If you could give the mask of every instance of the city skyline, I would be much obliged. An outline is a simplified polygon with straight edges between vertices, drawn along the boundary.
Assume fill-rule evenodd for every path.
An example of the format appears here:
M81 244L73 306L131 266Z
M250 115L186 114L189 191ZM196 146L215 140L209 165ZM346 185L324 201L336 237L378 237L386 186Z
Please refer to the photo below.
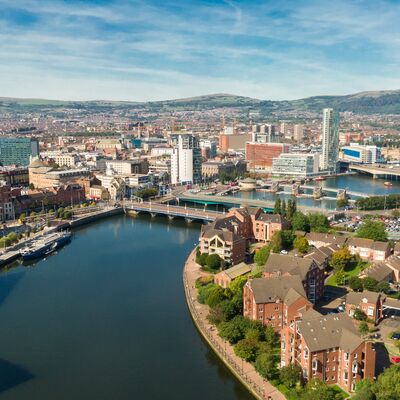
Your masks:
M1 74L0 91L1 96L77 100L91 100L98 99L144 101L189 97L214 93L230 93L263 99L279 100L300 98L316 95L338 95L370 90L387 90L400 88L398 49L400 6L396 1L340 1L333 4L314 1L257 2L239 1L224 1L192 2L183 8L180 3L152 1L148 2L72 1L66 2L45 0L39 3L29 0L0 0L1 18L0 53L5 61L0 67Z

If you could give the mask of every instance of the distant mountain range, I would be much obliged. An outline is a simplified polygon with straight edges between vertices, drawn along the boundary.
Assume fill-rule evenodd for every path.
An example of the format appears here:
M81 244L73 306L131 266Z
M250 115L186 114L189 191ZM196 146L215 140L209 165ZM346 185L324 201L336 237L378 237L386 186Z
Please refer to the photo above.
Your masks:
M42 111L50 110L54 111L69 108L83 109L95 111L104 111L118 108L122 109L135 108L156 112L186 110L209 110L225 108L234 108L246 113L251 111L266 115L272 112L280 112L301 111L320 112L322 108L331 107L341 112L350 111L359 114L400 114L400 89L391 91L372 91L340 96L317 96L296 100L278 101L262 100L229 94L214 94L182 99L147 102L99 101L61 101L38 99L24 99L0 97L0 111L25 111L29 109L33 110Z

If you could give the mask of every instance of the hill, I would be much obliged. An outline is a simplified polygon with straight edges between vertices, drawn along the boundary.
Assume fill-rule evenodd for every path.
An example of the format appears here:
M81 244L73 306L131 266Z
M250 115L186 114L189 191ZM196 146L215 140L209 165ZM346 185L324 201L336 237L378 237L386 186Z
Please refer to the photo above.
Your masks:
M0 97L0 111L25 111L29 110L42 112L69 109L76 109L101 112L113 109L128 109L133 108L147 110L151 112L178 111L184 110L193 111L200 111L227 108L233 108L245 113L250 110L259 112L264 115L274 111L307 111L319 113L323 107L331 107L341 112L350 111L359 114L400 114L400 89L391 91L371 91L341 96L315 96L296 100L278 101L263 100L223 93L171 100L146 102L108 101L103 100L91 101L66 101L35 99L21 99Z

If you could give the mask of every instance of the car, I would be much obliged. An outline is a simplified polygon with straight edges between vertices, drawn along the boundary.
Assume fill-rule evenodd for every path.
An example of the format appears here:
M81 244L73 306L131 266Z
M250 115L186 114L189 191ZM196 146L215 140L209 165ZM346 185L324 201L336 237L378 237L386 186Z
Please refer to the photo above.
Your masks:
M391 360L392 363L400 363L400 356L392 356L390 360Z
M281 252L279 253L286 255L289 253L285 250L281 250Z
M392 334L391 339L394 340L399 340L400 338L400 333L398 332L396 332Z
M344 312L345 310L345 306L341 304L341 305L338 306L337 309L339 312Z

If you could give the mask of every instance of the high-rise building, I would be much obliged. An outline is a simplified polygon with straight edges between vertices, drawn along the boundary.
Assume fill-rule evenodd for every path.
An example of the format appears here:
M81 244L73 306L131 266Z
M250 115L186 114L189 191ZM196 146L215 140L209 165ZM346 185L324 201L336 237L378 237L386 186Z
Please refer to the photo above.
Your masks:
M328 172L335 173L337 170L337 166L339 151L339 114L330 108L325 108L323 111L322 144L322 155L320 161L320 166L321 170L330 171Z
M201 163L202 165L201 151L198 138L190 133L183 133L175 134L175 133L170 136L170 141L173 148L173 152L171 156L171 184L184 183L197 183L201 181Z
M30 164L30 160L39 156L39 147L38 142L36 139L17 137L12 138L8 137L6 138L0 138L0 163L4 166L14 165L21 166L27 166Z
M293 139L298 142L300 142L303 140L304 136L304 126L301 124L295 124L293 128Z

